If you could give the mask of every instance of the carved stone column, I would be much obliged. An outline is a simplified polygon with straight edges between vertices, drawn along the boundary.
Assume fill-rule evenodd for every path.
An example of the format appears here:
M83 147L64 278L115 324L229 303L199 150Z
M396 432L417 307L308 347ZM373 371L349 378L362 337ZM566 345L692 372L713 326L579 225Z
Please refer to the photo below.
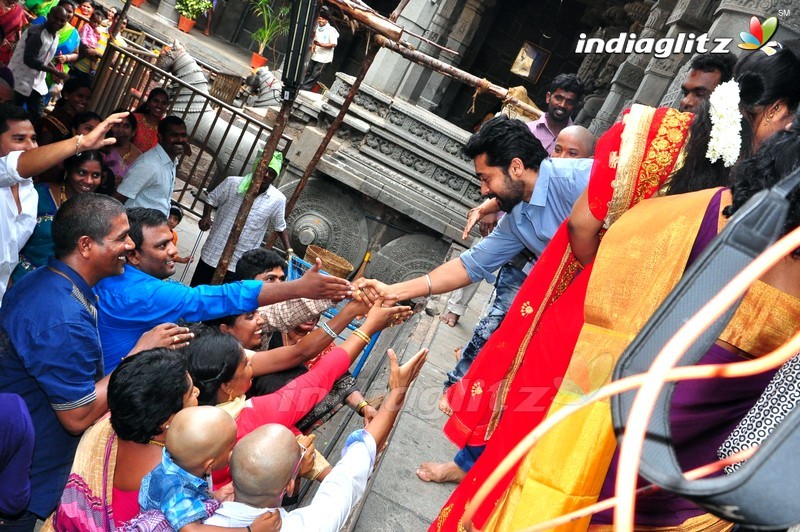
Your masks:
M459 66L477 31L488 3L481 0L467 0L461 9L456 10L459 15L452 25L449 32L443 34L447 39L439 39L440 44L459 53L458 57L441 51L427 45L432 49L429 53L448 63ZM423 69L419 80L415 85L415 91L411 93L409 100L414 101L419 105L430 110L437 108L452 81L452 79L428 69ZM419 93L419 98L415 97Z
M746 31L748 27L748 22L751 16L756 16L763 21L764 18L775 16L779 19L778 29L771 40L782 42L797 38L800 34L800 0L722 0L716 12L714 21L709 31L710 38L725 37L734 39L728 47L739 55L746 53L736 47L739 41L738 35L742 31Z
M613 79L611 90L601 109L589 128L592 133L599 136L614 123L620 113L636 92L644 76L644 72L652 55L631 53L618 69ZM638 38L649 38L658 39L664 36L663 30L666 26L666 22L673 5L668 1L661 0L651 8L644 28L636 34ZM669 9L664 9L659 6L665 3L669 4Z
M393 52L384 49L379 51L374 64L364 79L365 83L388 95L393 96L397 95L406 76L407 71L411 68L412 63ZM424 35L432 21L440 6L430 0L411 0L397 20L399 25L419 35ZM403 37L419 47L418 39Z
M647 66L643 80L633 98L635 102L654 106L658 105L676 77L682 65L692 57L688 54L672 54L664 58L652 58ZM679 0L673 9L667 21L668 26L667 37L676 38L679 33L692 33L699 35L707 32L712 20L713 13L720 0L692 0L690 6L690 0ZM668 7L659 2L659 7ZM679 77L683 79L685 74Z
M800 26L797 22L796 14L800 12L800 0L776 0L756 1L738 0L730 3L724 0L720 3L714 2L709 12L717 15L708 31L710 38L724 37L733 39L727 48L732 52L741 57L745 52L738 48L738 33L745 30L750 17L754 15L762 19L773 15L779 18L779 25L778 30L772 40L781 42L796 38L800 35ZM682 65L660 102L662 106L677 106L680 99L680 86L688 71L688 57L686 62ZM788 11L788 16L781 16L782 9Z

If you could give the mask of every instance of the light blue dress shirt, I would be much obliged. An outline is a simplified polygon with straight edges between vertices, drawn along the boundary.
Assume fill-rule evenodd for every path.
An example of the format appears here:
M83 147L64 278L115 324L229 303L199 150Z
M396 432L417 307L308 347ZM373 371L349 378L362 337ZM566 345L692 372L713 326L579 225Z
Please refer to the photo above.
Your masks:
M494 282L493 272L525 248L539 257L560 225L569 215L574 203L587 186L593 159L548 158L542 162L530 202L521 202L513 208L511 212L504 216L490 235L461 255L460 258L472 282L477 282L483 279Z
M156 146L142 154L131 166L125 178L118 187L118 192L129 199L125 203L126 208L142 207L156 209L167 215L169 214L171 196L174 188L177 166L177 159L172 160L160 144L156 144Z

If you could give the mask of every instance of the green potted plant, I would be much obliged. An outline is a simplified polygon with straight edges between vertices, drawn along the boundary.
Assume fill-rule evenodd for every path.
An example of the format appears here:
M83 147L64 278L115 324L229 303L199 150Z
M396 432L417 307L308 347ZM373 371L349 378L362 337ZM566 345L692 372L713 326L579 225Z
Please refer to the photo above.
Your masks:
M253 52L251 66L254 68L265 65L268 61L263 55L265 48L271 48L274 61L275 50L271 46L279 36L287 34L289 29L289 20L290 6L284 6L276 9L275 0L251 0L254 14L259 18L261 25L252 35L252 39L258 44L258 53Z
M195 25L197 17L211 9L213 5L211 0L176 0L175 8L180 15L178 26L179 30L188 33Z

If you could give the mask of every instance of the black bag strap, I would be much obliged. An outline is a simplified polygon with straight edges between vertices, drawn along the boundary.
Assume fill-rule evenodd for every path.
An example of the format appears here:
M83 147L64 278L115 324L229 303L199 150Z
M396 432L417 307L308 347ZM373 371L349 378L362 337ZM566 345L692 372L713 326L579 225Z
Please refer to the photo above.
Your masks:
M769 190L760 191L742 207L693 264L622 355L614 370L614 380L646 372L663 346L703 305L780 236L789 208L787 197L800 183L800 168ZM755 512L744 512L747 502L734 497L736 503L724 504L725 499L735 493L743 494L752 490L730 490L732 486L742 475L688 481L683 475L673 449L669 421L669 410L675 383L666 383L658 399L647 429L639 473L651 482L701 504L714 513L734 522L772 524L786 518L772 510L768 512L752 508ZM682 366L696 364L719 336L738 307L738 302L710 326L690 348L679 362ZM631 391L612 397L611 404L615 433L621 438L637 391ZM742 466L740 471L755 469L748 464L765 449L773 438L768 438L757 454ZM798 490L795 494L800 496L800 465L798 465ZM788 416L786 422L793 418L800 422L800 416ZM769 467L778 467L785 472L781 464L774 463ZM792 513L800 519L800 507ZM758 474L751 479L770 477ZM731 509L732 505L738 509L731 514ZM776 500L787 500L779 495Z

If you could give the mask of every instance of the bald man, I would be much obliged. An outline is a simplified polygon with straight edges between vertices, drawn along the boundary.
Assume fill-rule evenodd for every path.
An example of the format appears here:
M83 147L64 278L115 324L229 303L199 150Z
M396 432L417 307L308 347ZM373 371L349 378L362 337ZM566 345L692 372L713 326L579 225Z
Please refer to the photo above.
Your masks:
M551 156L555 158L589 158L593 157L594 149L596 140L593 134L589 130L582 126L578 125L573 125L565 128L560 132L555 142L555 146Z
M208 483L205 479L211 472L228 466L236 439L237 427L233 417L224 410L211 406L197 406L183 409L176 414L169 426L161 463L143 478L139 494L139 504L142 511L160 510L173 529L189 532L197 529L208 516L204 502L209 500ZM273 525L262 518L242 528L242 532L273 529Z
M205 524L227 527L244 526L265 512L280 509L283 532L336 532L345 524L351 510L363 495L374 464L377 449L382 448L403 405L408 388L418 374L427 356L427 349L423 349L399 368L394 352L389 350L390 370L389 383L390 391L376 416L365 429L356 431L349 436L341 459L321 484L311 504L288 513L280 507L283 494L293 489L304 451L286 427L274 424L262 426L241 439L235 447L231 461L231 471L234 487L234 501L224 503Z

